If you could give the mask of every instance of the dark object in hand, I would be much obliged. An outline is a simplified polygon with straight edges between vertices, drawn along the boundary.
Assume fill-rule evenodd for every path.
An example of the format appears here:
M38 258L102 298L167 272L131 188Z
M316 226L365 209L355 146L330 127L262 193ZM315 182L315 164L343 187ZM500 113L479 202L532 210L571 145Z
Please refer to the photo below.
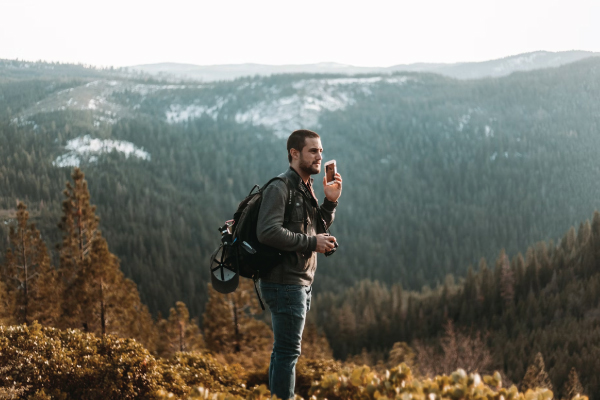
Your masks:
M324 253L324 254L326 257L331 255L336 251L339 246L337 242L338 241L334 241L334 248Z

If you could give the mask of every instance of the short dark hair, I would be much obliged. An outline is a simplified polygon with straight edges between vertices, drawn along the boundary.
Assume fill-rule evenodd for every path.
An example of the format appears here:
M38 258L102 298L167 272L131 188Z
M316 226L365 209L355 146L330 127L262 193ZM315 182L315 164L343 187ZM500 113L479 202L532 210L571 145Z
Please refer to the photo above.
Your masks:
M287 141L287 146L288 160L291 164L292 158L290 151L292 148L297 150L301 152L305 145L305 138L320 138L320 136L315 132L308 130L303 129L301 130L297 130L292 133L289 137Z

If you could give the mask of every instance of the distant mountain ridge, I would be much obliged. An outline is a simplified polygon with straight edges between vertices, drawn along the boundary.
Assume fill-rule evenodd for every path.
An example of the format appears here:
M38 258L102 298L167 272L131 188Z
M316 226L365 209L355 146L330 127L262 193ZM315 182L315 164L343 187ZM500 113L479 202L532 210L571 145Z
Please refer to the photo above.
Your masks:
M585 51L574 50L559 52L537 51L481 62L469 62L448 64L440 63L418 63L397 65L389 67L362 67L330 62L311 64L287 65L271 65L247 63L243 64L210 65L206 66L176 63L161 63L132 66L127 69L142 71L149 74L161 76L209 81L231 80L244 76L266 76L274 74L299 73L364 74L379 73L392 73L401 71L424 72L431 72L459 79L477 79L487 77L496 77L509 75L513 72L555 67L578 61L589 57L600 56L600 53Z

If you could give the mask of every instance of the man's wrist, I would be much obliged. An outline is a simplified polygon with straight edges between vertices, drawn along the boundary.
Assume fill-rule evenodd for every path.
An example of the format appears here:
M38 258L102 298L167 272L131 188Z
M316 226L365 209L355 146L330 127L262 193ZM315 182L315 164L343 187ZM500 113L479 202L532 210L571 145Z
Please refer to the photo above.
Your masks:
M333 211L338 204L338 201L332 201L325 197L323 204L323 208L327 209L329 211Z
M308 239L308 251L312 251L312 252L316 251L317 243L317 237L315 236L309 236Z

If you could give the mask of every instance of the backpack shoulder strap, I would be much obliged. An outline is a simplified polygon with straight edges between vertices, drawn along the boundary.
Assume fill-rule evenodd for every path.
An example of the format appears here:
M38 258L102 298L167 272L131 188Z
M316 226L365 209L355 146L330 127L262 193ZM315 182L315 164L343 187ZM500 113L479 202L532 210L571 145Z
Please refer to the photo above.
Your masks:
M293 198L293 194L295 193L295 189L292 185L288 178L283 174L275 177L269 180L260 190L263 191L268 185L277 180L283 181L287 187L286 199L286 203L284 215L284 222L288 222L291 218L291 214L293 207L292 208Z

